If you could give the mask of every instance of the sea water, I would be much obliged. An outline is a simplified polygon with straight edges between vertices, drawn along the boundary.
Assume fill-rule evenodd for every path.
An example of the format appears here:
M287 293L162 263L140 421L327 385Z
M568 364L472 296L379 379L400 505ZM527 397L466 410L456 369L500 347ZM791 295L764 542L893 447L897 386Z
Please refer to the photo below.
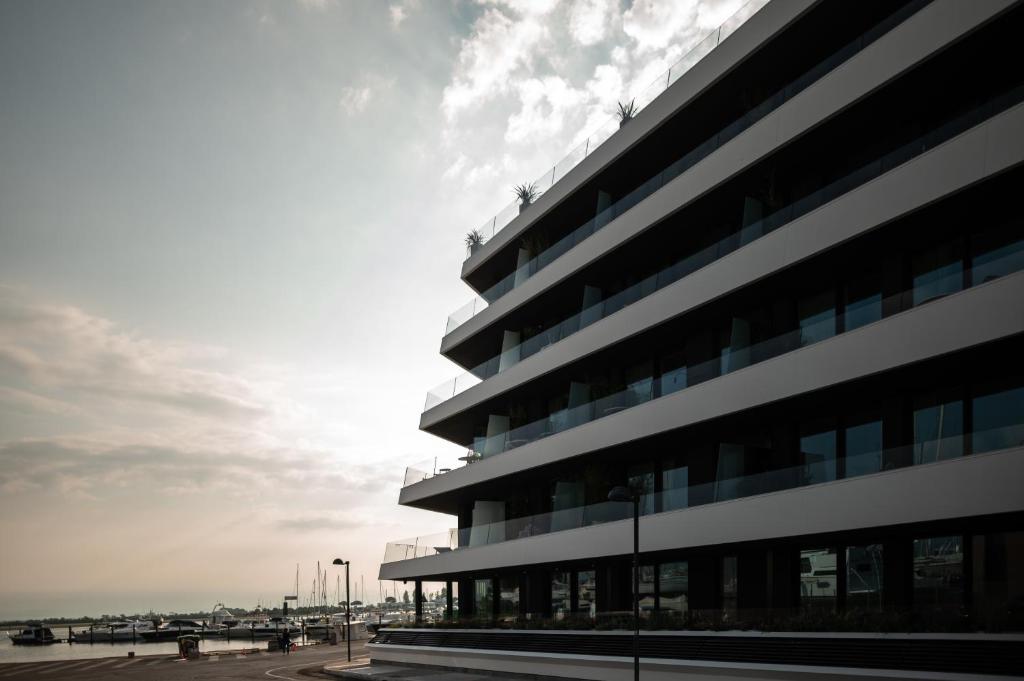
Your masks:
M73 644L61 643L39 646L15 646L8 637L6 632L0 632L0 663L53 661L62 660L113 657L127 657L129 652L134 651L136 656L159 655L178 655L177 641L147 643L140 641L136 643L129 642L77 643ZM254 644L250 639L243 636L232 636L230 641L222 637L204 639L199 642L200 651L205 652L229 650L256 649L267 650L268 639L257 637ZM67 628L50 627L57 638L67 638ZM295 643L301 643L301 637L297 637Z

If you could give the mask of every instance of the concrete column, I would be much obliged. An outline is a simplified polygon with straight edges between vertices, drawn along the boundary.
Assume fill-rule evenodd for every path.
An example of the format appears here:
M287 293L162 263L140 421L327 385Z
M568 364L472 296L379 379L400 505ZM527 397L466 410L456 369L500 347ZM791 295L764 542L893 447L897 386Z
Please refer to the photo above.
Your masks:
M423 595L422 590L422 580L415 580L414 594L415 610L415 622L417 625L422 623L422 599Z
M446 620L450 622L454 620L453 609L453 592L452 594L453 582L449 579L446 583L446 595L445 616Z

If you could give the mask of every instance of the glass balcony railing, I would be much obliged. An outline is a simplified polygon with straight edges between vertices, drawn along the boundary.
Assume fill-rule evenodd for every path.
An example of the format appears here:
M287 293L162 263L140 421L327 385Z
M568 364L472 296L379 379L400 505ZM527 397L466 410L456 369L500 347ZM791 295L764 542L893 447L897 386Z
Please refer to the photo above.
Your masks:
M725 238L684 258L635 284L577 313L429 391L425 401L424 412L592 324L674 283L751 242L776 230L786 224L947 141L958 134L1024 100L1024 86L1019 86L921 136L789 205Z
M796 453L808 461L799 465L747 474L695 485L642 494L640 501L641 515L650 515L858 477L865 475L912 466L923 465L964 456L967 439L963 434L896 447L839 457ZM628 519L632 517L631 504L618 502L600 502L460 529L413 539L389 543L386 548L384 563L421 557ZM985 452L1024 446L1024 422L972 433L972 441L985 443Z
M917 0L906 5L854 40L848 43L824 60L794 80L740 118L731 123L603 211L518 268L449 316L446 325L445 335L457 328L498 299L517 287L588 237L610 223L789 100L860 51L927 4L931 0Z
M656 377L649 376L615 392L587 402L561 410L543 418L490 437L475 437L472 449L477 458L487 458L613 414L617 413L701 383L836 336L864 325L861 319L862 312L858 310L849 314L837 314L751 345L725 348L720 355L701 363L684 366ZM985 271L993 273L991 278L1018 271L1024 266L1024 239L1015 248L995 257L985 265ZM878 310L916 308L915 297L921 297L920 289L911 288L883 298ZM957 271L949 275L936 277L928 282L928 290L954 293L963 290L964 272ZM917 304L923 304L942 296L935 296ZM968 280L973 275L968 271Z
M908 310L931 301L1024 269L1024 238L1009 245L976 257L974 266L928 277L925 282L878 300L873 307L878 312L866 316L864 308L853 308L849 313L831 314L822 319L768 339L748 345L725 348L721 354L701 363L685 366L637 381L616 392L553 413L546 417L489 437L476 437L467 456L461 459L469 463L496 455L690 387L884 319L883 310Z

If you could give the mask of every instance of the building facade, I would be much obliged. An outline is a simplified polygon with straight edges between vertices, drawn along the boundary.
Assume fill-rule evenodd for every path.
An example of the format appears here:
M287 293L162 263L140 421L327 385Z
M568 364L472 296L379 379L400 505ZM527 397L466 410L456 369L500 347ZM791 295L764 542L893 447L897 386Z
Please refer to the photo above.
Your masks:
M450 322L440 350L468 373L429 395L420 428L464 447L466 465L447 471L408 472L399 503L452 515L455 528L445 535L389 544L380 579L447 582L446 628L384 632L370 645L374 658L589 678L621 677L622 631L632 628L632 506L607 500L611 487L627 485L641 496L639 596L648 672L671 675L687 665L766 665L810 675L811 665L893 668L915 673L980 671L1004 675L1021 653L1024 612L1024 223L1017 193L1024 185L1024 71L1017 64L1024 9L1021 2L773 0L757 4L665 82L665 90L468 255L461 276L484 300ZM881 641L878 632L905 632L905 652L875 650L882 664L842 650L853 640ZM789 642L790 659L776 646L753 654L738 628ZM830 657L808 658L809 639Z

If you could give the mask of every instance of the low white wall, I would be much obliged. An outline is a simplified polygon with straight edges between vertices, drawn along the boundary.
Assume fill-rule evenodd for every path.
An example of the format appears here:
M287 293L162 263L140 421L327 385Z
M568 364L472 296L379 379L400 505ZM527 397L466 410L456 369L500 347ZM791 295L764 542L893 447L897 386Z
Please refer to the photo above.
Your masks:
M632 658L600 656L545 654L449 648L429 648L391 644L367 644L372 662L415 664L494 672L506 672L572 679L585 679L599 681L622 681L631 677L633 666ZM979 681L983 679L1011 679L1016 677L895 670L883 670L791 665L741 664L709 661L641 659L641 674L644 681L692 681L771 680L830 681L878 679L904 679L926 681Z

